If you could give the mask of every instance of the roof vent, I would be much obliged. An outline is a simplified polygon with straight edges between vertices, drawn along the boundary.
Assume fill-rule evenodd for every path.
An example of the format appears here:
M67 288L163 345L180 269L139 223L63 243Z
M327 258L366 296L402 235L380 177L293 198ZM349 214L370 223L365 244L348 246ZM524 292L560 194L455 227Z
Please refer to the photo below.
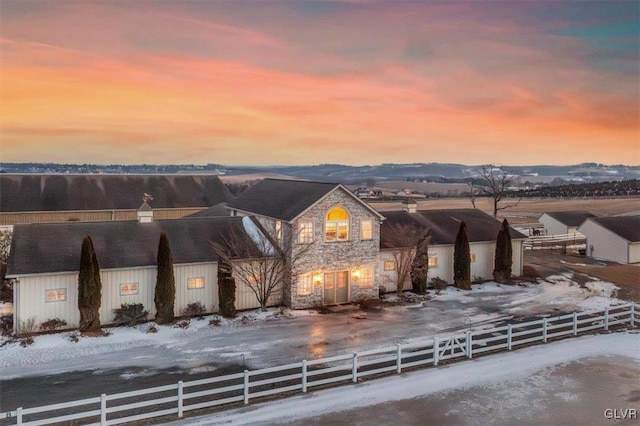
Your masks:
M417 204L414 200L407 198L402 203L402 211L405 212L412 213L416 213L417 211Z

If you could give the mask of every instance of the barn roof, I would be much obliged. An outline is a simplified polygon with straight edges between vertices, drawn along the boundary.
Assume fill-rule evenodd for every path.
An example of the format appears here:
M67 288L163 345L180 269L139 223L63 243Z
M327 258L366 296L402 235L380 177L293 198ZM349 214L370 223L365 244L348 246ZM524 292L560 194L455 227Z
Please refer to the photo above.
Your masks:
M545 212L547 215L568 226L578 226L582 224L585 220L596 216L588 211L580 210L575 211L569 211L549 212Z
M233 200L233 196L218 177L214 175L88 175L47 175L29 174L21 175L1 174L0 179L0 212L87 210L137 209L145 192L154 198L150 203L153 208L173 208L206 207Z
M229 208L286 221L291 221L335 189L340 187L353 196L354 199L361 203L376 215L380 216L380 214L338 183L276 179L267 178L257 183L239 196L236 200L229 203Z
M135 221L85 222L51 223L47 224L19 224L14 226L12 244L8 264L8 275L18 275L77 271L79 267L81 246L83 238L90 234L96 251L100 268L109 269L148 266L155 266L160 235L163 231L168 234L174 263L179 264L217 261L217 257L211 242L225 243L229 239L238 239L242 245L257 254L257 249L247 234L243 225L243 217L227 217L221 218L199 218L155 221L150 223L141 223Z
M618 216L596 217L592 217L591 220L608 230L620 236L630 242L640 242L640 216L635 215L633 216Z
M398 247L401 242L396 236L400 228L407 227L423 230L428 230L430 234L430 243L436 245L443 245L454 244L462 220L467 224L468 237L470 242L484 242L495 241L502 223L489 215L477 209L453 209L451 210L424 210L413 213L398 211L381 212L387 219L381 224L381 249ZM527 237L511 228L510 233L512 239L522 239Z
M221 217L230 216L229 211L226 207L229 204L226 202L222 202L197 212L184 217L186 218L207 217Z

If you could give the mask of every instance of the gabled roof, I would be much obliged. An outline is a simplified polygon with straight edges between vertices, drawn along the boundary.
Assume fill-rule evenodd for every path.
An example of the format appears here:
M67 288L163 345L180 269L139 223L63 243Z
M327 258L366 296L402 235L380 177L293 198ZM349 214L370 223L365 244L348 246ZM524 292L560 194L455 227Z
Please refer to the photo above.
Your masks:
M229 202L234 198L218 176L212 175L45 175L32 174L19 175L1 174L0 179L0 212L40 211L91 210L136 209L140 206L141 199L145 193L153 195L152 208L173 208L206 207L222 202Z
M208 208L184 217L185 218L208 217L223 217L230 216L229 211L226 207L229 204L226 202L222 202Z
M240 239L245 247L249 247L259 253L251 239L247 234L243 225L243 217L228 217L221 218L204 218L165 220L143 223L135 221L89 222L52 223L46 224L19 224L14 226L12 244L8 264L8 275L19 275L79 271L81 246L83 238L90 234L93 241L101 269L109 269L148 266L156 266L159 239L162 232L168 233L174 264L206 262L216 261L217 257L211 242L225 243L225 239L236 238Z
M589 219L612 232L620 236L630 242L640 242L640 216L635 215L633 216L617 216L597 217L593 217Z
M588 211L581 210L576 211L571 211L549 212L544 213L567 226L578 226L582 224L586 219L591 218L596 216Z
M228 204L228 208L286 221L292 221L330 193L339 188L343 189L354 199L377 216L382 217L377 211L361 200L341 184L337 183L275 179L266 178L259 182L243 193L235 200Z
M395 237L400 227L414 227L421 230L428 230L430 234L430 244L437 245L443 245L454 244L462 220L466 223L469 242L486 242L495 241L502 223L489 215L477 209L453 209L451 210L424 210L412 213L397 211L382 212L386 219L381 226L381 249L398 247L398 238ZM524 235L510 228L511 239L526 239Z

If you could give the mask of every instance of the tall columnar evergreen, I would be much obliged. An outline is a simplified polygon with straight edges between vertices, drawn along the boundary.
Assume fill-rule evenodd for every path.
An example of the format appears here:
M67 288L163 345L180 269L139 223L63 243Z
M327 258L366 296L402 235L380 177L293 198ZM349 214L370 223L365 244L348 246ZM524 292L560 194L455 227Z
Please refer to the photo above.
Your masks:
M232 267L228 262L221 259L219 263L217 275L218 280L219 311L220 314L225 317L234 317L236 313L235 308L235 293L236 287L235 280L232 274Z
M154 300L156 308L156 322L159 324L167 324L172 322L174 318L175 290L175 279L173 269L173 261L169 242L167 234L163 232L160 237L157 258L157 279L155 289Z
M507 219L505 218L502 223L502 227L498 233L496 244L495 257L495 262L493 274L494 280L499 283L505 283L510 280L512 272L512 243Z
M79 330L83 332L95 332L100 331L100 325L99 310L101 303L101 283L98 263L96 253L90 236L86 236L83 240L82 244L80 260L80 266L78 282L78 307L80 314Z
M412 291L417 294L425 294L427 290L428 268L428 254L429 236L425 234L418 241L416 245L416 252L412 262L410 274L412 282Z
M469 290L471 289L471 276L470 278L471 267L470 250L466 225L463 220L460 224L459 230L456 239L454 249L454 282L457 287L462 289Z

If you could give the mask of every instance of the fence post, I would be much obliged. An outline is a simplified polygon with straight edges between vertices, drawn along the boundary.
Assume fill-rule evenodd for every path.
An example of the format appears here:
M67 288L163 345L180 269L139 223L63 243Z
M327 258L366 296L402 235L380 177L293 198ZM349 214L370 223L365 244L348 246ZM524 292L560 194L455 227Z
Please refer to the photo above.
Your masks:
M604 318L604 330L608 330L609 328L609 306L605 307Z
M543 318L543 342L546 343L547 341L547 317Z
M306 393L307 391L307 362L308 361L304 360L302 362L302 389L303 393Z
M107 405L106 394L101 394L101 417L100 422L101 426L106 426L107 418L106 408Z
M358 356L357 352L354 352L353 354L352 365L352 381L353 383L357 383L357 366L358 368L357 360L357 356Z
M635 326L635 317L634 319L635 311L635 305L632 303L630 307L630 326Z
M510 351L512 348L512 325L510 324L508 324L507 335L507 349Z
M249 372L248 370L244 370L244 403L245 405L249 403Z
M467 355L470 360L472 357L472 336L471 331L467 331L466 336L466 345Z
M573 315L573 335L576 336L577 334L578 323L577 322L577 312L574 312Z
M181 418L183 417L183 381L179 381L178 384L178 417Z
M400 374L402 369L401 360L402 353L401 352L401 346L402 345L398 344L396 346L396 370L398 374Z
M17 423L15 423L19 426L21 426L23 422L22 417L23 416L22 413L23 408L22 407L18 407L20 408L17 408L16 413L17 419Z
M439 357L439 341L437 337L434 337L433 340L433 349L434 365L436 366L438 365Z

